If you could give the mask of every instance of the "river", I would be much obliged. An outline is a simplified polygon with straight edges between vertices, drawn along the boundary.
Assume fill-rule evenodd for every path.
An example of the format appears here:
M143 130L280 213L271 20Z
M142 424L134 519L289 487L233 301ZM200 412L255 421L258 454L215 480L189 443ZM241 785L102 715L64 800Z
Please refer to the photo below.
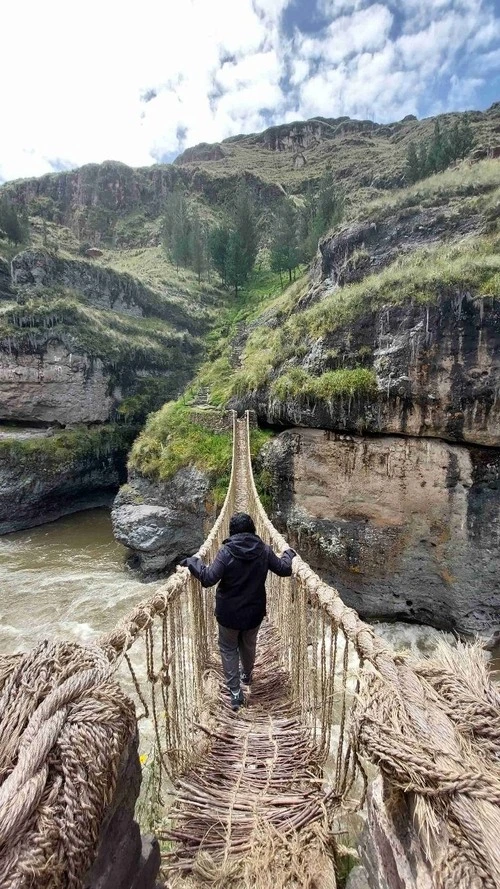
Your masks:
M103 507L71 515L49 524L4 536L0 540L0 653L5 654L28 649L43 639L61 638L84 642L94 641L101 632L107 631L141 599L150 595L158 584L143 584L125 566L125 549L113 538L109 509Z
M159 583L143 584L125 565L125 549L113 538L109 508L99 508L71 515L50 524L5 536L0 539L0 653L11 653L28 649L44 638L61 638L84 642L94 641L102 632L110 630L141 598L151 595ZM443 634L427 627L402 623L377 623L376 629L396 649L408 648L418 653L429 653Z

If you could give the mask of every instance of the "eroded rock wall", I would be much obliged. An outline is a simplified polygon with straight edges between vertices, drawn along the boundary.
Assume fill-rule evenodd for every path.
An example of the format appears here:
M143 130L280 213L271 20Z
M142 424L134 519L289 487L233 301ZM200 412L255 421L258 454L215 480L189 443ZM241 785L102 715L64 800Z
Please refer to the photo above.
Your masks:
M407 619L468 634L479 633L487 637L500 633L500 454L498 450L451 444L440 440L389 436L365 437L338 434L316 429L296 428L283 433L266 446L263 462L270 475L276 520L294 537L303 556L340 592L344 600L366 618Z
M120 390L110 391L110 378L100 359L71 351L69 347L58 339L48 337L44 348L15 355L6 351L0 351L0 419L6 421L68 425L83 423L99 423L108 420L120 399Z
M73 430L70 438L59 441L58 434L30 432L22 433L4 433L0 438L0 535L56 520L62 516L92 507L111 504L113 497L124 478L127 451L137 430L115 427L106 427L89 433L85 429Z
M412 303L371 311L314 341L300 362L290 362L281 369L284 373L292 366L299 366L315 376L329 370L363 365L374 370L378 389L369 395L346 395L324 400L290 397L281 402L266 387L235 401L237 408L254 408L260 421L287 426L302 425L339 431L429 436L493 446L500 446L500 300L486 297L476 298L467 292L444 294L430 305Z

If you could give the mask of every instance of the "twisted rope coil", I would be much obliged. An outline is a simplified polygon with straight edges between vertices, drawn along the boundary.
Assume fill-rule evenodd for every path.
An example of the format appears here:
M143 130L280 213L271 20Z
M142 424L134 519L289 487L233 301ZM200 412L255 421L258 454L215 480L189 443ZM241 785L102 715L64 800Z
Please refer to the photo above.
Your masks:
M3 889L54 888L80 889L84 875L94 859L100 826L115 787L120 760L136 730L133 706L113 680L109 661L102 649L72 644L44 642L25 655L0 661L0 883Z

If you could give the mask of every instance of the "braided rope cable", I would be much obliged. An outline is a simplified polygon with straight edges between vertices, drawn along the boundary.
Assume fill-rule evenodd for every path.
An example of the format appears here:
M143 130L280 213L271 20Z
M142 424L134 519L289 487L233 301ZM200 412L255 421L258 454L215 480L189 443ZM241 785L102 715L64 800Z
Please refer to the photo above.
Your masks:
M126 653L139 638L145 639L148 663L147 680L158 745L165 737L164 766L176 775L188 766L193 738L193 706L199 708L203 675L213 635L212 604L186 569L179 568L163 587L139 605L94 647L46 643L26 655L0 660L0 885L6 889L27 889L36 873L38 886L79 888L97 842L100 823L114 788L120 757L136 727L132 706L112 680L112 672L124 661ZM297 555L291 579L269 578L269 611L283 632L283 660L290 669L291 689L326 758L331 742L337 745L335 772L336 791L342 795L352 786L356 752L360 747L395 786L414 795L425 847L434 864L436 889L500 888L500 783L498 698L484 672L475 680L452 659L416 664L392 652L369 626ZM259 534L279 552L288 547L285 538L274 528L259 499L252 473L248 413L244 422L233 419L233 457L230 483L221 513L197 555L211 561L227 533L230 515L235 508L252 512ZM354 687L349 688L351 653L358 658ZM153 631L160 616L161 643L159 656ZM457 684L452 675L461 677L463 690L454 709Z
M364 665L360 692L351 709L351 732L355 741L392 782L404 791L412 791L418 796L424 843L428 855L437 858L436 886L445 889L469 889L477 879L486 887L500 889L500 739L498 733L498 710L491 733L483 724L484 713L490 713L499 699L482 669L478 683L468 678L468 738L458 732L459 718L449 718L453 703L449 696L443 703L436 689L442 692L446 684L457 663L455 656L448 663L448 670L421 662L417 671L389 649L370 626L363 622L355 611L344 604L337 590L329 586L297 555L293 561L293 574L304 601L320 607L353 645ZM247 437L246 457L250 492L250 506L260 533L274 547L282 551L288 546L287 541L274 527L260 501L251 470L251 460ZM437 850L435 840L439 830L445 840ZM473 746L470 741L474 735L482 742ZM492 751L492 736L497 743Z

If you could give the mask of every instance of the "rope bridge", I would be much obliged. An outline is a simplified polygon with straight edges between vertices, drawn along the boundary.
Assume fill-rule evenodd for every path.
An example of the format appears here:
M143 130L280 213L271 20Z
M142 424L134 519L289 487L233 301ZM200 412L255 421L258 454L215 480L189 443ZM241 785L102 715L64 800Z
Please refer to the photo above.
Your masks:
M213 592L204 592L187 570L180 567L161 589L139 606L96 646L46 642L27 654L0 658L0 886L9 889L79 889L95 855L100 826L112 796L123 757L139 723L144 743L150 746L142 810L162 842L164 876L169 887L209 885L223 887L255 885L259 889L286 886L335 887L336 835L347 813L361 807L367 782L362 761L376 764L390 785L410 795L437 889L500 888L500 696L490 682L478 647L442 648L432 660L417 661L395 653L297 555L291 578L268 577L268 617L259 637L255 677L246 706L235 715L230 711L216 654ZM256 491L251 467L248 417L234 422L232 474L226 499L218 519L198 554L210 562L228 532L229 517L238 509L252 514L260 536L278 552L288 546L267 517Z

